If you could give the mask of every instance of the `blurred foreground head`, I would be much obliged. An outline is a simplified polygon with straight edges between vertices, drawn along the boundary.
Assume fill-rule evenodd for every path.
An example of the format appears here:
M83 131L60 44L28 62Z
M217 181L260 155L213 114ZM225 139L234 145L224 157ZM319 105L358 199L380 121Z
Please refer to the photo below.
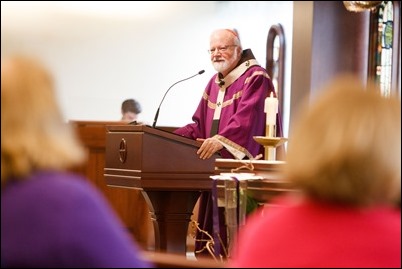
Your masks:
M401 191L401 100L397 97L388 98L380 96L379 89L374 85L364 85L356 78L349 76L342 76L323 88L320 94L309 106L307 102L301 110L293 132L289 135L286 176L290 180L309 197L325 202L358 206L367 206L400 203Z
M12 177L23 177L37 170L62 170L81 163L85 158L84 152L69 124L63 118L57 100L52 76L41 63L36 60L20 56L3 59L1 63L1 177L2 185Z

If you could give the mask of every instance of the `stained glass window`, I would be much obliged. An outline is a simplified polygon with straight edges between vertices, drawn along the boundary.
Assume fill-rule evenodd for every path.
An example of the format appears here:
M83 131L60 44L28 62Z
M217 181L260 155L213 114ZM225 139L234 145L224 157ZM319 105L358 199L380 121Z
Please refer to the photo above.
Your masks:
M382 96L389 96L391 93L392 71L392 64L393 42L393 24L394 22L393 5L392 1L383 1L379 7L377 11L377 23L378 31L375 62L376 71L375 78L376 82L380 85Z

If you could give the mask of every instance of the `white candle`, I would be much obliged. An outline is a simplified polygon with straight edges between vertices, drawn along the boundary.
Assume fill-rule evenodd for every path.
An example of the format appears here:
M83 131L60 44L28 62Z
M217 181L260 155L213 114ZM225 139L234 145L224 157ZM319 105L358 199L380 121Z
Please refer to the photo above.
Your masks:
M276 123L276 115L278 112L278 99L275 97L273 97L273 92L271 92L270 96L265 99L265 104L264 111L267 115L266 116L266 124L269 125L275 125Z

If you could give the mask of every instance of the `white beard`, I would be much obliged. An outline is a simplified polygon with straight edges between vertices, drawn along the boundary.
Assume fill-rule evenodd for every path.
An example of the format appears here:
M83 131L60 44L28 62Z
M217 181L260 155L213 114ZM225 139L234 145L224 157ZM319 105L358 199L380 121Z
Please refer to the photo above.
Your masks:
M226 60L222 62L214 62L212 63L215 70L220 73L224 73L225 71L229 70L230 67L238 60L236 56L236 53L233 53L232 57L227 60Z
M213 66L216 71L221 73L228 69L229 64L226 60L225 62L215 62L214 61Z

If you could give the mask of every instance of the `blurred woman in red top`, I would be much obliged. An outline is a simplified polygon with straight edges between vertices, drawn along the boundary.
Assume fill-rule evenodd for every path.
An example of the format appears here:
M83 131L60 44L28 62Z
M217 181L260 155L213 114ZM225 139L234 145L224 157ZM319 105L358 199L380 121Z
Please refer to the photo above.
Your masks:
M240 233L237 247L229 263L229 267L321 267L345 267L349 268L364 267L386 268L401 267L401 213L400 208L401 184L401 103L399 98L387 98L380 96L378 89L372 85L365 87L357 80L351 77L343 77L322 90L322 94L312 105L301 110L300 118L289 138L287 157L287 165L284 178L290 181L300 192L279 198L275 202L282 206L266 208L250 217Z

